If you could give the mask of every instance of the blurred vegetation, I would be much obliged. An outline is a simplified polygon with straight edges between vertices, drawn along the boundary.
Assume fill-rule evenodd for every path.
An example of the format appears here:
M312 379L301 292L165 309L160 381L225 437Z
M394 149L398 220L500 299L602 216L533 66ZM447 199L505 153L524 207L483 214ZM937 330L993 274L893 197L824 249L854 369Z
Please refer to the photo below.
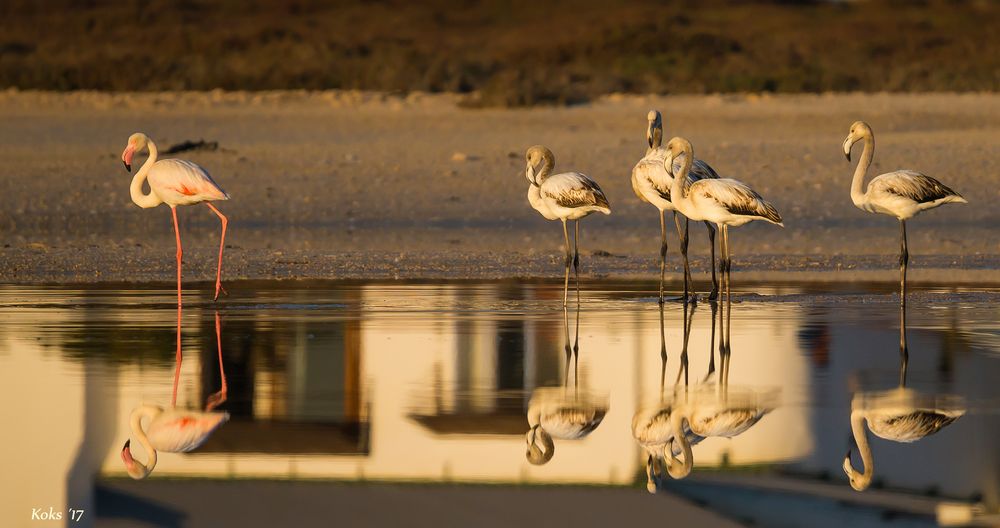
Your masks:
M597 95L615 92L650 93L876 91L993 91L1000 87L1000 2L989 0L946 0L842 2L705 0L680 2L572 0L534 1L471 0L389 1L115 0L8 0L0 3L0 87L64 90L351 89L467 93L469 104L511 106L584 101Z

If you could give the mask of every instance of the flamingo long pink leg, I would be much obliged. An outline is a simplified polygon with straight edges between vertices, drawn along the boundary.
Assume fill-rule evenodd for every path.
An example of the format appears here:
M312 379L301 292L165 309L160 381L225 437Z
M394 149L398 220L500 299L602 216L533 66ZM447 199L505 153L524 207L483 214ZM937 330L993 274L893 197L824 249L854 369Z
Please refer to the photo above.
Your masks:
M221 273L224 244L228 221L227 217L222 214L218 209L209 202L205 202L208 207L220 217L222 229L220 243L216 286L214 300L217 300L221 289L224 292L221 285Z
M179 310L182 303L181 285L182 267L182 247L179 232L179 225L175 207L171 207L171 210L175 232L177 249L176 253L177 267L177 292L178 308ZM178 326L179 324L179 318L178 320Z
M226 401L228 391L222 356L221 337L221 325L219 313L215 311L215 323L217 342L217 351L220 371L221 383L221 390L209 398L206 407L206 411L210 411Z
M181 325L182 311L180 303L178 303L177 312L176 337L176 345L175 368L172 393L171 407L175 407L176 403L180 371L182 362L181 339Z

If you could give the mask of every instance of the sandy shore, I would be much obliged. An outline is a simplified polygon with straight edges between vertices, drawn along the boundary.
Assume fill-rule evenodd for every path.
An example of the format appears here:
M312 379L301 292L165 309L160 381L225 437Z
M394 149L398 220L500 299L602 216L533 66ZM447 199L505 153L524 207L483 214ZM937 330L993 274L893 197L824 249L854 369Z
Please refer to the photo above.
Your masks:
M749 278L795 277L805 280L894 280L899 231L895 220L858 211L848 198L853 165L844 161L840 146L851 122L862 118L873 124L878 146L873 174L909 167L937 177L968 197L969 205L943 207L910 222L911 276L917 280L1000 282L1000 211L990 203L999 196L996 146L1000 137L1000 97L994 94L609 97L584 107L515 110L466 110L449 95L395 97L355 92L279 93L54 94L6 91L0 99L0 282L168 281L172 278L174 244L167 207L140 211L128 198L129 177L118 159L130 132L145 131L162 148L188 139L218 141L221 149L179 154L206 167L234 199L219 206L231 219L225 268L229 279L306 278L484 278L560 276L562 235L557 225L544 220L527 205L522 153L529 144L542 143L554 149L558 169L583 171L599 181L612 203L613 215L587 218L583 224L583 269L591 276L653 277L659 236L655 209L634 197L628 181L631 168L644 151L645 112L652 107L664 111L666 135L684 134L720 173L749 182L782 211L787 228L755 224L733 231L735 267ZM206 207L180 208L187 281L211 279L219 225ZM708 253L704 227L692 225L691 251L702 268Z

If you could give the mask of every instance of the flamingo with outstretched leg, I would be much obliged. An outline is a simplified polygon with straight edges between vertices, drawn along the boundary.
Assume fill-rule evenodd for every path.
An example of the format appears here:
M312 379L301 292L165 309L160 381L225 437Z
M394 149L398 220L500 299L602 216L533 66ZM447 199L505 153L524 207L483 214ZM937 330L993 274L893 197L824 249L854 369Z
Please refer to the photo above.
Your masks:
M211 202L225 200L229 200L230 196L216 183L205 169L190 161L175 159L157 160L158 152L156 146L145 134L135 133L130 136L126 147L122 154L122 160L126 168L130 173L133 156L137 153L148 149L148 158L134 175L130 187L130 195L133 202L141 208L153 208L164 202L171 208L177 248L177 289L178 305L181 304L182 248L176 210L177 205L191 205L204 202L220 219L222 228L214 299L218 298L220 291L224 291L221 285L222 259L228 220ZM143 182L148 182L150 190L148 194L142 192Z

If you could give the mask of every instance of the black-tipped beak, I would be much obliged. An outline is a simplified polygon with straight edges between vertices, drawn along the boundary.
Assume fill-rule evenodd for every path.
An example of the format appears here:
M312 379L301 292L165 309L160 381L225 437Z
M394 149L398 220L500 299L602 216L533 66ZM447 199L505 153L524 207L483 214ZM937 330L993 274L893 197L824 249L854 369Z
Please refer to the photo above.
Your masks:
M131 165L128 163L123 161L123 163L126 169L130 174L131 171Z
M845 459L849 459L851 454L851 452L849 449L845 455Z
M850 152L846 152L848 153L845 153L845 157L849 162L851 161L851 157Z
M128 449L130 446L130 439L127 439L123 447L123 450Z

